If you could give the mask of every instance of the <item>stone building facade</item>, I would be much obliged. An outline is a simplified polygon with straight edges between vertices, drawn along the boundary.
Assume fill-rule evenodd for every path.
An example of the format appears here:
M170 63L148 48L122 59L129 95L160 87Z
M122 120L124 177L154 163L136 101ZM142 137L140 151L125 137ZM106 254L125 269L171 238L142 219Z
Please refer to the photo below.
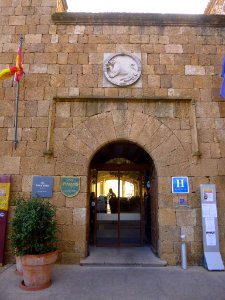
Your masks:
M225 48L225 16L200 16L145 14L83 14L62 12L66 5L66 1L46 0L0 0L0 69L14 64L20 35L23 35L23 63L26 74L20 83L19 122L18 134L19 142L16 150L13 149L15 92L11 79L0 82L0 173L11 175L11 200L19 193L29 197L32 189L32 176L37 175L54 177L53 197L49 200L57 206L57 217L60 228L59 244L61 263L76 263L88 254L90 229L89 219L90 211L90 168L92 160L99 151L111 143L123 142L137 146L148 154L154 166L154 178L157 182L154 192L156 253L170 264L177 264L180 260L180 235L185 233L188 247L188 260L190 264L200 264L203 250L200 193L200 184L211 183L216 184L220 246L222 256L225 260L225 102L219 95L221 83L221 66ZM141 60L141 76L136 82L126 85L116 85L105 78L103 67L106 56L119 54L134 55ZM182 196L189 207L177 207L179 195L171 193L171 180L172 176L189 176L190 193ZM80 193L74 197L65 197L60 190L61 176L80 176ZM9 244L6 250L8 261L11 256ZM60 3L60 12L56 12Z
M210 0L205 10L205 14L208 15L213 14L220 15L224 15L225 13L225 4L224 0Z

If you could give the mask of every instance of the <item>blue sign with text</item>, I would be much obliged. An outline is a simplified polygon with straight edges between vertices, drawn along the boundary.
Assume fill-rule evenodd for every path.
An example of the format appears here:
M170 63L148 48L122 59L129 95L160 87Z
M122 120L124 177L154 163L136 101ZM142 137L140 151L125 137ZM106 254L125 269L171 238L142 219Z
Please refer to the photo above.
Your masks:
M49 176L33 176L32 189L32 197L38 197L47 198L52 197L53 185L53 177Z
M172 177L172 193L183 194L189 193L189 186L188 177Z

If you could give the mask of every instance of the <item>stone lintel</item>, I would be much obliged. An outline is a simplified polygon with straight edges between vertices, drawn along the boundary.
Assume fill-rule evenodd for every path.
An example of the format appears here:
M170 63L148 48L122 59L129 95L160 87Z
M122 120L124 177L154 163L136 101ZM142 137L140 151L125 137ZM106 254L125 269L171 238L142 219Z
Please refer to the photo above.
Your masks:
M61 13L54 13L52 16L53 21L57 24L69 24L96 25L105 25L140 26L184 26L207 27L225 27L225 15L210 15L178 14L163 14L141 13L73 13L63 12Z
M181 97L183 98L175 97L148 97L144 96L140 97L127 97L119 96L115 97L99 96L72 96L70 97L55 97L52 99L56 102L81 102L88 101L92 102L101 101L120 102L120 101L139 102L150 102L163 101L167 102L174 101L183 102L192 101L192 99L187 97Z

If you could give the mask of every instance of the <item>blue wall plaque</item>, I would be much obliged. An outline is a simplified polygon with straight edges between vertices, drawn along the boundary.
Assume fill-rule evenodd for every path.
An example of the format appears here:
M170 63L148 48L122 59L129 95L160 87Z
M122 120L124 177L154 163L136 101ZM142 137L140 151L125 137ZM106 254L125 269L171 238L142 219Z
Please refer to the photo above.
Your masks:
M172 193L183 194L189 193L189 188L188 177L172 177Z
M32 197L38 197L47 198L52 197L53 185L53 177L51 176L33 176L32 187Z

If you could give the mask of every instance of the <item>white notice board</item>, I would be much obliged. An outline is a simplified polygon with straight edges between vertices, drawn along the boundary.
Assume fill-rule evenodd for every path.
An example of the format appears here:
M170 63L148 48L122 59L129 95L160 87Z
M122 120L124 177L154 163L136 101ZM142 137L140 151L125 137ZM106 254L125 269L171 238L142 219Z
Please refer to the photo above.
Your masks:
M203 237L204 259L204 266L209 270L224 270L224 267L220 252L219 245L218 221L217 216L216 193L216 188L214 184L201 184L200 186L201 198L202 220Z

